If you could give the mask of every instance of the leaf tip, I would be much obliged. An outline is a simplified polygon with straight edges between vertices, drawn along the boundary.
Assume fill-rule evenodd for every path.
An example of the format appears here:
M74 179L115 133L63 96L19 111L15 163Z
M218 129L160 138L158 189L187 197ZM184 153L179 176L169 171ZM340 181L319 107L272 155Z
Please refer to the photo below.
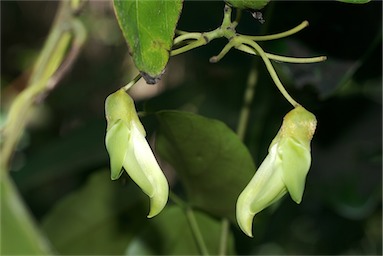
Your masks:
M152 85L156 84L160 81L162 76L164 73L164 71L163 71L158 75L154 75L154 76L147 73L143 71L140 72L141 75L145 80L147 84L152 84Z

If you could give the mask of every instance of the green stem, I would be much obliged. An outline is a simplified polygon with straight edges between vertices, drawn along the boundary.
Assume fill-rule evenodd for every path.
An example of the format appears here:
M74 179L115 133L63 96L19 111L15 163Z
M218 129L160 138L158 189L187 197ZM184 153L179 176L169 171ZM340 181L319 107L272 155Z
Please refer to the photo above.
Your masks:
M185 52L189 51L195 48L197 48L206 44L208 43L203 39L205 38L201 38L191 43L177 49L172 50L170 54L170 56L173 56L178 55Z
M185 213L191 229L197 244L200 250L202 255L209 255L209 253L201 232L197 222L192 208L180 198L177 195L170 191L169 196L170 199L176 204L180 207L185 210Z
M236 12L236 17L234 22L233 23L233 28L234 28L238 25L240 20L242 16L242 11L241 9L237 9Z
M301 24L289 30L280 33L269 35L263 36L259 36L241 35L244 37L251 40L258 41L265 41L283 38L289 36L298 32L305 28L309 25L308 21L303 21Z
M133 85L135 85L142 76L143 75L139 74L138 75L137 74L133 80L132 80L127 84L122 88L127 92Z
M181 42L192 39L197 39L201 38L202 34L200 33L187 33L183 34L175 38L173 42L174 45L179 44Z
M69 34L69 27L67 22L70 16L70 2L62 1L61 3L54 22L50 32L41 52L34 66L33 72L29 80L29 86L44 78L47 79L55 70L60 62L56 62L53 66L52 60L61 58L56 58L52 55L57 55L57 48L62 48L61 45L65 44L64 42L70 40Z
M293 99L286 90L280 80L272 64L261 47L255 42L246 38L240 37L240 36L236 38L239 42L249 45L254 48L254 49L257 53L263 60L270 75L279 90L286 99L291 104L295 107L299 106L300 104Z
M224 11L224 16L223 21L221 27L221 29L225 30L230 27L232 28L232 24L233 24L231 20L231 18L232 10L230 6L226 5L225 4Z
M290 63L304 64L311 63L315 63L324 61L328 58L326 56L322 56L305 58L300 58L283 56L267 53L265 53L268 58L272 60L281 62ZM246 45L241 45L237 47L237 49L250 54L257 55L257 54L254 49Z
M175 31L176 36L177 35L181 35L191 33L189 32L177 29Z
M62 76L55 75L58 69L62 68L63 60L68 47L71 43L70 39L74 36L73 42L79 42L78 38L78 33L85 33L84 31L79 32L79 26L74 22L69 1L62 1L53 26L50 32L47 40L35 65L33 72L26 88L13 101L9 111L7 119L2 131L3 139L1 150L2 159L1 166L4 171L9 169L8 166L14 151L28 122L29 112L37 101L46 95L48 91L54 87ZM72 58L78 56L75 51L69 59L69 63L73 63ZM68 70L68 65L64 65L63 71ZM79 40L82 42L85 40Z
M254 64L253 68L250 71L248 78L247 85L245 90L242 108L241 110L237 128L237 132L236 132L239 138L243 141L245 136L246 129L248 124L250 113L250 107L255 93L255 89L258 78L258 72Z
M235 46L235 42L236 41L232 40L228 43L227 43L220 53L216 56L211 57L209 60L211 63L215 63L221 60L230 50L232 48Z
M298 57L292 57L276 55L268 53L266 53L266 56L270 59L281 62L291 63L304 64L321 62L326 60L327 58L326 56L310 57L302 57L296 58Z
M186 210L186 215L191 227L193 233L195 237L197 243L202 255L209 255L209 253L203 238L202 234L200 230L193 211L191 207L187 207Z
M71 48L62 63L58 68L55 73L51 76L46 87L46 91L54 90L54 88L70 69L77 58L84 43L86 39L86 30L83 24L77 19L73 19L71 22L71 26L73 30L74 37ZM39 99L42 100L42 98Z
M179 43L182 41L192 39L196 39L196 40L182 47L175 49L172 50L170 55L173 56L186 52L198 47L205 45L214 39L223 37L223 30L220 28L218 28L214 30L209 32L200 33L188 33L183 31L183 32L180 36L175 39L175 43Z
M222 256L226 255L227 246L227 242L229 233L230 225L229 221L227 218L223 218L222 223L221 221L221 226L222 228L220 240L219 255Z

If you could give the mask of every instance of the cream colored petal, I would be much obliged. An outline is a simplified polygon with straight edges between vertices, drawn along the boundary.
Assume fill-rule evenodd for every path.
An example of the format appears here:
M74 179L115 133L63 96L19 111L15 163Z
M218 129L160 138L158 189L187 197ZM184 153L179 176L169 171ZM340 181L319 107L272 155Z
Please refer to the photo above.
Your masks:
M265 208L278 200L287 192L282 179L282 173L280 168L280 161L277 157L277 150L278 144L274 144L270 149L269 153L249 183L242 192L237 200L236 211L236 215L237 221L240 227L248 236L252 237L252 225L254 216Z
M291 197L295 202L299 204L302 199L304 191L306 178L308 172L311 164L311 160L310 147L308 147L291 138L285 138L280 142L280 146L278 150L278 155L282 160L283 180Z
M153 196L155 192L153 184L152 185L153 180L149 177L150 175L148 170L142 168L136 157L135 151L135 147L138 147L137 139L136 136L144 137L140 134L138 134L132 130L131 136L129 141L123 166L125 170L134 182L142 189L144 193L151 197ZM146 144L146 139L145 142Z
M105 140L106 147L109 155L110 160L111 172L111 179L114 180L118 179L121 175L123 170L122 169L123 164L125 160L126 153L128 149L127 147L129 140L130 134L129 130L124 121L118 120L107 132Z
M147 195L150 197L150 211L148 216L149 218L153 217L159 213L165 206L168 200L169 186L166 178L158 164L152 151L148 143L143 135L141 134L139 129L133 121L132 124L132 137L134 150L134 154L141 169L145 176L152 185L153 193Z

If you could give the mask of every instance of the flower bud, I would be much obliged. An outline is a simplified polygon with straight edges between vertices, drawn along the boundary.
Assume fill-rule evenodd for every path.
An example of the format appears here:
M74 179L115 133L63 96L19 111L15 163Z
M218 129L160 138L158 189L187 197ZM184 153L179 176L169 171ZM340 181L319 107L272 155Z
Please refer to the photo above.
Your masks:
M293 200L298 204L301 202L304 190L306 177L310 167L311 163L310 143L316 128L316 119L314 115L302 107L298 106L287 114L284 118L281 128L270 145L268 154L249 183L242 192L237 200L236 211L236 215L239 226L248 236L252 237L252 223L255 215L278 200L288 192Z
M107 97L105 104L105 108L107 123L106 147L110 157L111 171L111 179L116 181L121 175L124 169L132 179L150 198L151 207L148 217L153 217L159 213L166 205L168 198L169 187L166 179L156 160L154 155L148 143L145 138L146 133L139 119L135 108L133 99L122 89L121 89Z

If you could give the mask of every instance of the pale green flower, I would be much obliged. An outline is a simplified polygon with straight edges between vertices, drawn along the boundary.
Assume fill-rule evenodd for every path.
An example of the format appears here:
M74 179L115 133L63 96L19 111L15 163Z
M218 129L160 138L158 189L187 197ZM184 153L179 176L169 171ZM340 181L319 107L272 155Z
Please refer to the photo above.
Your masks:
M249 183L242 192L237 200L236 211L236 215L237 221L240 227L248 236L252 237L252 223L255 215L278 200L288 192L293 200L298 204L301 202L304 190L306 177L310 167L311 163L310 143L316 127L316 119L314 115L302 107L298 106L287 114L284 118L281 128L270 145L268 154Z
M146 133L139 119L135 108L133 99L122 89L112 94L106 99L105 108L107 123L106 146L110 158L111 170L111 180L119 179L124 169L132 179L150 198L150 211L148 217L153 217L159 213L165 206L168 199L169 187L166 179L156 160L154 155L148 143L145 138Z

